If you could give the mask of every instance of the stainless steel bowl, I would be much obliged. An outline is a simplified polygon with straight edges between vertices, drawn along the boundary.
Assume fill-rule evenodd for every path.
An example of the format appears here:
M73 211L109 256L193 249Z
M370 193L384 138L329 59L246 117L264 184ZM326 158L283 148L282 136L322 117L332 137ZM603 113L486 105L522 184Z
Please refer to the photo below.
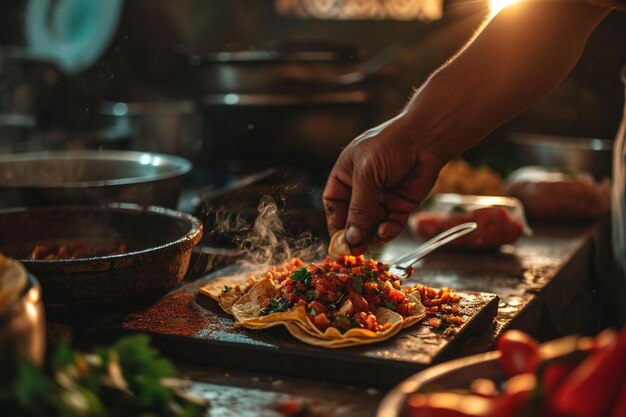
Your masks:
M144 152L101 150L85 151L56 151L17 153L0 156L0 208L51 205L84 204L115 202L136 203L142 205L153 205L176 208L184 175L190 172L192 165L188 160L172 155Z
M513 147L515 161L518 166L524 166L528 165L559 168L567 168L580 170L588 172L600 181L605 177L611 177L612 157L612 140L606 139L558 136L515 132L509 134L509 141Z

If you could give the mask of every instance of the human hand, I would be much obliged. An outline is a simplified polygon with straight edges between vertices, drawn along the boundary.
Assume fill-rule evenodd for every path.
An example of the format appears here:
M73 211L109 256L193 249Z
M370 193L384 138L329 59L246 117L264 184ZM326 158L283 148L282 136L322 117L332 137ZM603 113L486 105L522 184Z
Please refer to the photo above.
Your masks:
M343 150L330 173L323 195L328 230L331 237L340 229L346 229L346 240L350 247L353 255L363 254L372 242L375 246L389 241L401 233L411 212L418 207L430 191L445 161L429 150L427 145L420 140L417 132L413 130L401 115L365 132L356 138Z

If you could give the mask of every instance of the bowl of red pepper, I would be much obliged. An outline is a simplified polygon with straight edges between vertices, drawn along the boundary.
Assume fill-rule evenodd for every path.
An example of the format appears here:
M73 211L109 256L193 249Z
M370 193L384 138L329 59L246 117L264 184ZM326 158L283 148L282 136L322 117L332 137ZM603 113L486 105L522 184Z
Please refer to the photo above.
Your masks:
M596 416L619 417L626 416L626 327L620 330L608 328L593 336L570 335L541 344L531 336L519 330L507 330L496 341L497 350L439 364L413 375L392 389L383 399L377 411L377 417L423 417L427 416L482 417L510 416L517 417L589 417Z

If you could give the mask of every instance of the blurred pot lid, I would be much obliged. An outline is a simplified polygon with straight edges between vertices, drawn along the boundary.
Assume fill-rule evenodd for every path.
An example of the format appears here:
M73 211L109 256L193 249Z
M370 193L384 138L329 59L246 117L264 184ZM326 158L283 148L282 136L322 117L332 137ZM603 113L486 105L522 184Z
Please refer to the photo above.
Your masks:
M53 61L64 71L68 73L77 73L91 66L105 51L117 28L123 4L123 0L30 0L27 5L25 17L25 33L29 49L29 53L41 59Z

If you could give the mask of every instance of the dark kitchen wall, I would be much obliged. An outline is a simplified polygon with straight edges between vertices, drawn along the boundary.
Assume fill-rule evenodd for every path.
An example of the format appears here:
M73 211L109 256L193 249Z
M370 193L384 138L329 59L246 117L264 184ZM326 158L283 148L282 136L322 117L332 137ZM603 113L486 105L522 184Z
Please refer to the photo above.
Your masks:
M347 86L316 85L288 94L299 99L311 93L365 93L363 102L349 104L324 101L315 106L298 104L266 107L199 106L198 110L204 118L202 151L196 154L199 163L244 160L244 164L297 164L324 174L342 147L359 132L395 114L407 100L413 88L419 86L431 72L462 46L486 15L485 2L448 1L442 21L430 22L371 20L339 21L291 18L276 15L271 0L130 0L125 2L123 16L113 42L100 60L83 74L71 76L62 73L45 77L47 84L38 84L36 112L40 127L73 131L90 130L104 123L98 112L100 101L166 101L191 99L200 102L210 95L229 91L207 75L207 66L190 64L188 57L226 51L267 50L285 48L336 48L348 56L333 70L340 74L344 63L350 70L372 62L380 64L380 70L367 76L364 81ZM498 141L507 129L580 136L612 137L616 131L623 104L623 87L618 76L620 67L626 63L626 14L616 12L603 22L591 39L578 65L562 85L531 109L508 123L487 139ZM10 5L3 1L0 19L0 44L19 43L19 2ZM271 74L271 67L264 66L262 70Z
M434 22L377 20L359 20L347 21L304 19L280 16L275 12L272 1L237 0L199 1L135 0L126 3L123 19L113 45L88 76L95 77L101 85L97 92L101 100L129 101L193 99L202 102L216 94L233 93L256 93L271 102L273 96L289 96L293 103L280 105L259 103L253 106L201 105L204 127L204 145L195 164L230 164L239 159L246 168L258 164L297 164L323 178L342 147L359 133L396 113L426 76L462 45L482 20L486 11L484 5L455 6L448 9L443 20ZM303 51L321 49L337 50L339 62L323 65L318 73L305 63L291 66L289 76L310 73L311 77L318 77L322 71L331 74L326 81L306 81L307 74L297 85L281 82L281 63L263 62L256 64L233 65L242 75L242 85L227 85L229 77L211 77L228 65L212 62L198 65L191 56L201 57L221 52L256 51L260 50ZM363 68L374 68L362 81L343 85L335 85L334 77ZM309 99L322 94L326 95L314 104Z

